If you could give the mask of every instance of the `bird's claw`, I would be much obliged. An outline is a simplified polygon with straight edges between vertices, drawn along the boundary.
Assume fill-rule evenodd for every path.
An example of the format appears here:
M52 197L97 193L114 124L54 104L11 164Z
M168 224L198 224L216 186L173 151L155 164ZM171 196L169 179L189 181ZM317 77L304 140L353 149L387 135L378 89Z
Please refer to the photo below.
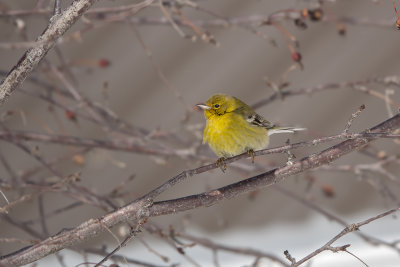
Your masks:
M252 162L254 165L255 153L253 149L249 149L251 150L248 150L248 154L251 156Z
M221 171L224 172L225 172L226 168L227 169L225 161L225 159L226 158L223 157L219 158L216 162L216 164L219 168L220 166Z

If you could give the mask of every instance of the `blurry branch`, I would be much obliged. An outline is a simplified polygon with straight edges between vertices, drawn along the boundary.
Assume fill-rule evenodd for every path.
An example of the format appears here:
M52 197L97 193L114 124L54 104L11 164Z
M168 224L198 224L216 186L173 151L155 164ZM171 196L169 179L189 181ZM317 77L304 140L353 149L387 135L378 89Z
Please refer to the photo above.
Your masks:
M10 49L8 50L21 49L26 49L46 43L43 41L22 41L20 42L14 42L4 43L0 43L0 49L6 49L4 50Z
M132 11L136 12L145 7L151 4L155 0L146 0L135 4L123 5L115 7L94 8L85 12L85 14L91 14L100 15L114 13L124 12L128 11ZM54 11L48 8L35 8L33 9L22 9L8 10L4 10L0 11L0 17L9 17L39 15L43 16L44 15L49 15Z
M301 10L292 10L284 10L268 15L254 15L243 17L223 17L214 19L202 20L190 20L195 25L201 27L220 27L225 28L231 26L243 27L256 26L284 20L293 20L301 17ZM121 13L125 15L119 17L121 21L126 19L126 11L133 10L134 13L146 6L149 6L148 2L155 2L153 1L145 1L141 3L117 7L101 8L93 9L85 13L92 19L104 20L105 15L113 15L113 21L117 21L114 13ZM360 18L343 16L335 19L326 16L321 20L324 22L338 22L358 26L392 27L393 27L393 20L376 20L368 18ZM170 20L164 17L131 17L129 21L137 25L170 26ZM31 10L9 10L0 12L0 17L20 16L39 15L47 15L53 12L49 9L33 9ZM173 18L173 22L178 25L184 27L190 27L181 19L177 18ZM197 6L193 9L196 9L204 12L207 11L203 8ZM213 16L217 16L215 12Z
M92 120L97 122L105 132L110 133L113 127L109 124L109 120L103 116L100 112L99 108L95 106L93 102L82 94L72 83L68 81L64 74L60 71L53 65L49 64L50 65L50 69L55 76L64 86L67 90L69 94L72 98L77 104L77 105L81 106L86 110L88 115L90 116Z
M77 151L73 151L62 154L57 157L53 157L52 159L46 160L46 164L51 166L56 164L70 159L79 165L83 165L83 161L80 157L90 151L90 149L86 148ZM43 169L43 165L39 165L32 167L25 170L21 171L19 175L21 180L25 180L30 177L31 177L39 172Z
M397 10L396 5L394 1L394 0L392 1L394 9L396 16L396 26L397 30L400 30L400 18Z
M161 148L151 148L145 145L142 145L136 142L129 138L121 140L116 139L112 140L106 140L92 139L79 137L60 135L52 135L37 133L30 132L8 131L0 131L0 140L2 139L11 141L16 140L37 141L47 143L51 143L75 146L81 147L94 148L100 148L113 150L133 152L141 154L154 155L161 155L170 156L172 155L179 156L179 151L175 150L169 150Z
M393 155L372 163L366 164L345 165L329 166L322 166L315 171L342 171L351 172L363 179L365 172L370 172L381 175L387 178L391 181L400 185L400 180L393 174L384 168L384 165L391 163L395 163L400 164L400 158Z
M150 62L154 72L167 89L171 91L180 103L185 106L188 114L190 112L194 110L185 102L185 101L182 95L178 89L169 81L159 65L154 58L153 55L152 51L150 49L146 44L140 33L133 24L129 24L136 37L139 42L139 43L145 52L145 54Z
M159 252L153 248L145 241L143 237L139 237L139 242L146 247L147 250L155 256L160 259L164 262L168 262L171 260L168 256L161 254L163 252ZM145 229L149 232L153 234L159 235L157 236L163 237L159 232L155 233L154 231L149 231L149 224L146 224ZM170 244L167 239L163 238L161 240ZM150 222L150 225L154 225L154 223Z
M229 26L245 27L246 26L257 26L263 23L271 23L277 21L287 20L288 19L293 20L300 17L297 11L294 16L290 15L289 17L287 14L292 14L295 12L291 12L286 14L282 13L277 15L272 16L262 15L253 15L245 17L238 17L223 19L197 20L190 21L195 25L201 27L220 27L225 28ZM393 20L375 20L367 18L341 17L337 21L348 24L362 26L366 26L387 27L385 28L393 27ZM139 25L154 25L152 26L161 25L168 26L169 22L166 18L148 17L133 17L128 20L133 23ZM177 25L185 27L184 21L180 19L175 18L174 21ZM337 22L330 19L331 18L326 18L324 17L322 21L327 22Z
M18 199L14 201L8 203L7 205L0 207L0 214L4 213L8 213L8 210L14 206L20 204L21 202L25 202L30 200L37 196L39 196L46 192L60 192L65 191L65 188L70 184L77 181L79 179L78 174L74 174L64 178L60 181L56 183L49 187L40 190L33 193L24 195Z
M193 40L200 39L207 43L218 46L218 42L214 38L205 28L219 27L220 28L229 28L234 27L241 28L254 34L262 39L268 40L272 45L276 46L276 42L266 34L257 29L261 26L272 26L283 32L288 37L296 44L295 38L280 23L287 21L293 21L297 27L303 29L308 28L304 20L319 21L336 24L338 29L339 34L343 35L346 31L346 24L366 26L393 27L393 22L389 20L376 21L368 18L348 17L344 17L338 18L334 15L324 16L324 5L322 0L316 9L287 9L279 10L268 15L255 15L244 17L228 17L217 13L204 7L193 1L160 1L157 4L155 0L146 0L136 4L124 5L113 7L95 8L86 12L85 17L89 23L83 28L63 38L59 43L81 40L82 34L92 29L106 25L109 23L130 23L139 26L148 25L159 26L157 25L170 26L182 37ZM38 15L48 15L52 11L49 9L34 9L30 10L10 10L0 11L0 17ZM144 17L132 16L147 6L158 8L163 12L164 17ZM212 16L212 19L200 20L192 20L183 15L183 8L192 9L205 14ZM35 45L35 42L13 42L9 43L0 43L0 48L5 49L13 49L27 47ZM295 51L292 45L289 45L292 55L294 61L301 63L301 55ZM182 28L187 28L193 31L195 35L186 34ZM93 23L97 21L101 23Z
M159 228L155 230L151 230L158 232L162 235L167 236L175 240L176 243L180 244L181 247L191 247L196 245L200 245L206 248L210 249L216 253L219 251L221 251L250 256L253 256L259 259L262 258L266 258L278 263L283 266L289 266L288 264L275 255L258 250L249 248L244 248L233 246L225 245L217 243L205 238L196 237L192 235L182 232L176 232L172 229L169 230L169 232L163 230ZM191 241L192 243L188 245L184 245L178 238L180 238ZM146 228L148 229L156 226L154 224Z
M83 204L83 202L74 202L74 203L66 205L67 206L62 207L50 212L46 213L44 216L48 219L56 215L61 214L71 209L82 206ZM41 219L39 218L34 218L21 222L25 225L31 225L39 221Z
M373 134L382 133L388 133L400 128L400 114L393 117L366 131L372 135L366 135L360 134L358 138L347 140L338 144L328 148L317 154L313 154L300 160L293 162L293 164L274 169L232 184L200 194L192 195L180 198L157 202L153 202L155 197L177 183L189 178L195 174L213 169L218 168L217 164L206 165L193 170L184 172L172 178L163 185L129 204L113 212L107 214L100 218L88 220L75 228L61 232L32 246L20 250L7 256L0 258L0 264L24 265L30 263L67 247L70 247L96 236L101 232L122 222L141 220L145 218L175 213L190 210L201 207L207 207L218 203L223 200L232 198L245 193L258 189L266 187L279 182L285 178L329 163L351 152L364 146L374 140L376 140L379 135L374 136Z
M345 227L349 224L337 216L323 208L317 204L307 199L307 198L297 194L279 185L274 185L274 189L286 196L291 198L301 204L315 211L324 216L328 220L336 222L341 225ZM369 235L358 231L354 233L370 244L375 246L382 245L395 250L400 254L400 248L396 246L396 244L385 241ZM315 169L317 170L328 165L324 165L319 168Z
M150 133L145 129L133 126L117 117L114 113L98 104L91 101L87 98L84 98L84 104L90 106L91 110L95 109L97 114L102 118L100 120L98 116L93 116L80 111L75 108L71 105L64 104L48 94L41 93L37 93L30 91L21 88L19 91L25 94L38 98L51 104L63 110L66 114L70 114L69 117L70 120L76 119L79 117L96 124L107 130L111 128L114 132L118 132L129 135L134 137L139 136L143 136ZM68 98L71 96L63 91L59 94ZM107 121L107 125L105 126L103 121ZM53 88L49 89L53 91Z
M346 249L351 246L349 244L338 246L332 246L332 244L342 237L354 231L358 231L360 227L370 223L376 220L384 217L394 213L400 210L400 208L395 208L363 221L349 225L345 228L338 234L330 240L323 246L308 255L300 260L296 262L292 257L292 266L299 266L314 257L320 253L324 251L329 250L333 252L337 252L341 251L346 252L352 255L365 264L365 263L353 254ZM289 255L287 251L288 256Z
M147 219L141 219L136 225L134 229L131 229L130 233L125 238L122 242L120 242L118 246L111 252L106 255L103 259L93 266L96 267L103 266L103 262L104 263L114 255L122 248L126 246L128 242L136 236L141 232L141 228L144 223L146 223Z
M365 18L349 17L343 16L339 18L338 17L338 21L346 24L357 26L373 27L392 28L394 23L392 19L378 20L371 19L366 17Z
M218 19L224 20L226 23L226 27L230 26L229 21L229 17L220 14L215 12L216 11L201 6L195 3L189 1L185 4L189 5L192 8L199 11L209 15ZM244 25L240 26L240 24L238 27L242 28L247 31L254 34L262 39L267 40L271 45L276 46L278 46L277 45L274 39L257 29L255 26L251 25ZM194 27L198 26L194 25L191 21L191 23ZM192 3L192 5L188 4Z
M7 97L15 90L36 67L46 55L49 50L54 46L58 39L94 4L95 0L75 0L62 14L53 16L50 20L49 24L46 29L37 39L38 43L33 47L27 51L25 53L19 61L11 70L2 82L0 86L0 105L4 102Z
M61 135L45 135L37 133L21 132L12 132L20 135L22 139L68 145L98 148L102 147L107 149L127 151L152 155L159 155L166 156L170 155L177 156L184 158L188 156L195 156L195 149L176 150L175 148L169 148L157 142L155 148L150 143L154 138L165 137L173 138L170 140L177 140L185 147L191 145L183 141L173 132L157 131L153 132L130 124L122 120L112 111L108 109L84 96L78 96L84 103L85 110L91 114L79 110L72 105L58 100L65 97L77 102L68 90L62 90L41 81L33 77L29 77L28 80L46 89L47 93L36 93L30 90L20 89L21 92L38 98L62 109L67 114L71 114L77 119L81 118L94 123L106 130L108 134L113 133L119 133L130 136L124 139L120 137L112 141L108 141L85 139ZM284 90L279 91L253 105L256 108L285 97L306 94L312 94L320 91L349 88L353 89L378 97L383 100L389 105L397 107L400 105L387 96L377 91L368 89L367 85L373 86L375 84L386 86L400 86L400 78L396 76L388 76L384 77L370 78L364 80L325 84L313 87L302 88L288 91ZM335 137L324 137L320 142L330 138L334 141ZM336 138L351 138L350 136L342 135Z
M66 114L69 113L70 119L76 119L79 117L87 120L100 126L108 131L118 132L133 137L145 137L152 133L151 132L143 128L135 126L121 119L111 110L85 96L81 93L77 92L74 97L71 93L72 91L76 92L76 88L66 81L66 79L60 71L55 71L54 73L57 77L66 86L70 86L69 90L63 90L56 86L43 81L42 80L32 76L27 78L28 81L45 89L46 93L37 93L32 90L28 90L23 88L19 88L19 92L35 97L47 102L51 105L58 107L63 110ZM57 94L58 98L67 98L75 102L78 101L75 97L78 97L86 111L91 113L82 112L76 109L82 108L80 105L69 105L61 101L57 100L54 94ZM0 70L0 75L6 75L6 72Z
M61 0L55 0L53 14L55 15L59 15L61 12Z
M15 238L0 238L0 243L13 243L30 244L34 244L39 242L41 240L26 240Z
M0 17L7 17L22 16L26 16L39 15L44 16L42 15L47 15L51 14L52 10L47 8L37 8L33 9L22 9L8 10L4 10L0 11Z
M387 87L388 86L392 86L400 88L400 76L385 76L381 77L374 77L361 80L322 84L313 87L309 87L289 90L286 90L268 81L268 85L274 88L274 93L266 99L262 99L251 106L256 109L275 101L284 99L286 97L291 97L301 95L311 95L315 93L331 90L345 89L349 88L355 91L367 94L382 100L387 104L397 109L400 109L400 104L392 99L389 95L381 93L379 91L370 89L366 86L374 86L375 84ZM97 112L102 118L102 120L95 119L91 116L74 110L74 114L102 126L103 126L105 119L113 130L130 135L137 136L147 136L150 132L142 128L132 126L120 119L112 112L98 104L91 102L89 98L84 97L83 101ZM53 98L49 97L49 94L39 94L21 88L20 91L24 93L41 99L57 106L65 110L71 110L71 108L57 101ZM61 91L57 88L34 77L28 77L29 81L48 90L54 91L66 97L73 99L72 95L67 91ZM0 71L1 76L6 74L0 70ZM145 53L151 53L149 50Z
M35 229L32 227L25 225L22 223L16 220L15 220L10 216L6 214L3 214L1 219L19 229L33 237L37 239L39 241L36 243L40 243L38 242L46 237L41 233L40 233ZM0 258L1 260L1 256Z
M153 264L146 262L126 257L126 256L114 254L109 258L112 260L124 264L128 263L140 266L151 267L175 267L179 266L177 264L163 265ZM109 255L109 253L103 249L90 248L86 248L85 250L84 248L84 252L101 256L105 256ZM109 266L111 266L112 265L107 265ZM102 265L105 266L107 266L106 265Z
M322 84L314 87L303 88L292 90L280 90L276 92L267 98L263 99L252 105L252 108L256 109L268 104L278 99L284 99L285 97L289 97L301 95L311 95L320 92L329 90L333 90L349 88L355 91L358 91L378 98L384 101L390 105L398 109L400 108L400 104L394 101L388 97L384 94L372 89L367 88L367 85L376 83L387 86L389 85L393 85L400 88L400 76L386 76L384 77L379 77L369 78L364 80L333 83Z
M99 197L88 189L78 185L74 183L69 183L69 187L76 191L76 193L69 190L65 192L71 196L71 197L79 200L85 203L89 203L98 206L102 207L105 209L110 206L108 201ZM13 140L10 142L35 159L40 163L49 171L56 177L62 180L69 181L75 181L79 178L79 174L69 176L65 178L61 173L45 160L37 153L19 140ZM4 126L2 122L0 122L0 126L7 132L10 131ZM50 189L50 191L54 189L46 187L45 191ZM69 179L68 177L72 178L76 176L76 179ZM23 198L22 201L26 201ZM37 194L40 195L40 193Z
M124 151L147 155L170 156L175 156L185 158L188 156L195 156L194 151L181 150L162 148L152 148L145 145L142 145L129 139L125 139L104 140L62 135L38 133L23 131L4 131L0 130L0 140L8 141L12 143L23 140L26 141L36 141L46 143L51 143L81 147L107 149L111 150ZM364 132L360 133L346 133L313 139L314 140L300 142L278 147L255 151L254 156L286 152L293 149L304 147L308 147L343 139L374 138L381 138L396 139L400 138L400 134L393 134L386 132ZM230 163L240 159L249 157L248 153L244 153L225 160L226 163ZM207 170L212 169L217 165L215 164L207 165Z

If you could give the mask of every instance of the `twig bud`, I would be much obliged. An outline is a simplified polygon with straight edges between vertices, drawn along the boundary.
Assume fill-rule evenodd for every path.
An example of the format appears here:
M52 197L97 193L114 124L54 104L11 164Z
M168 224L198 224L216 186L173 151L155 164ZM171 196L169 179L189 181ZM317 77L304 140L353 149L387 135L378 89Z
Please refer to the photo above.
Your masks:
M318 21L322 19L323 15L323 10L319 8L316 9L308 10L308 15L309 13L310 20L314 21Z

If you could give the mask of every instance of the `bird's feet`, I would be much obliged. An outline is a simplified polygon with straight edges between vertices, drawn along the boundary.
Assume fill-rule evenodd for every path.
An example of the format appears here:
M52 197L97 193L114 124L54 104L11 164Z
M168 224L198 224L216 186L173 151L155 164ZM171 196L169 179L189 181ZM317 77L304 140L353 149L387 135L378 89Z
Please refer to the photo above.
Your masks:
M254 165L255 153L253 149L249 149L251 150L248 150L248 154L251 156L252 162Z
M226 168L227 169L225 161L225 159L226 158L222 157L220 158L216 161L216 165L223 171L221 172L225 172Z

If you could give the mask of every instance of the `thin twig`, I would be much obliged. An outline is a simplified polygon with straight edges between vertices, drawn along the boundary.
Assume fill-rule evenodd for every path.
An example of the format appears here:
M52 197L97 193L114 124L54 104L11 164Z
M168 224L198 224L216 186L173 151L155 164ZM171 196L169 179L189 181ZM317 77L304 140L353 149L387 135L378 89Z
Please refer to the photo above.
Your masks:
M379 77L364 79L365 80L343 82L322 84L317 86L305 88L301 88L293 90L282 90L278 93L273 94L269 97L265 99L262 99L250 106L254 109L257 109L261 107L271 103L276 100L279 99L301 95L312 95L312 94L329 90L333 90L349 88L353 90L361 92L378 98L384 101L397 109L400 108L400 103L387 98L384 94L382 94L375 90L369 89L364 85L377 83L383 85L394 85L400 88L400 77L396 76L388 76L384 77Z
M356 231L358 231L361 226L368 224L374 221L394 213L400 210L400 208L396 208L382 213L378 215L365 220L358 223L355 223L350 225L345 228L338 234L321 247L300 260L296 262L293 266L299 266L313 257L314 257L323 251L328 250L335 251L335 249L335 248L339 248L336 250L341 251L346 251L346 250L349 245L346 245L341 247L332 247L331 245L340 238L349 233Z
M227 245L219 244L208 239L196 237L186 233L180 232L175 234L179 237L193 242L196 244L212 249L215 253L220 250L222 251L229 252L237 254L245 255L254 256L258 258L266 258L272 260L270 261L276 262L284 266L289 266L285 262L276 256L275 255L254 249L248 248L243 248L231 246Z
M56 15L60 15L61 13L61 0L55 0L54 6L54 10L53 14Z
M131 28L133 31L141 46L145 52L145 54L150 62L153 69L153 70L165 87L172 92L181 104L185 107L188 112L192 111L192 108L187 104L182 95L179 91L167 78L164 73L154 59L151 51L147 45L145 43L140 33L136 28L134 24L130 23Z
M147 220L140 220L137 224L135 228L131 230L130 234L111 252L93 267L97 267L101 266L117 252L129 242L132 238L136 237L136 235L140 233L140 229L145 222Z
M329 220L334 221L345 227L349 224L337 216L313 202L304 197L297 194L279 185L275 185L273 188L284 195L311 209L326 217ZM382 245L388 247L397 251L400 253L400 248L398 248L391 243L368 235L362 232L355 232L356 236L357 235L367 242L373 245Z
M162 265L154 264L134 259L121 255L114 254L109 258L115 261L120 262L125 264L127 262L131 264L148 267L174 267L178 266L176 264L166 265ZM91 248L88 248L84 249L85 252L98 255L105 256L109 255L109 253L105 251L100 249Z
M347 134L348 133L353 121L354 121L355 118L358 117L359 114L365 109L365 105L363 105L365 104L361 105L357 111L353 113L351 117L348 121L343 132L343 133Z

